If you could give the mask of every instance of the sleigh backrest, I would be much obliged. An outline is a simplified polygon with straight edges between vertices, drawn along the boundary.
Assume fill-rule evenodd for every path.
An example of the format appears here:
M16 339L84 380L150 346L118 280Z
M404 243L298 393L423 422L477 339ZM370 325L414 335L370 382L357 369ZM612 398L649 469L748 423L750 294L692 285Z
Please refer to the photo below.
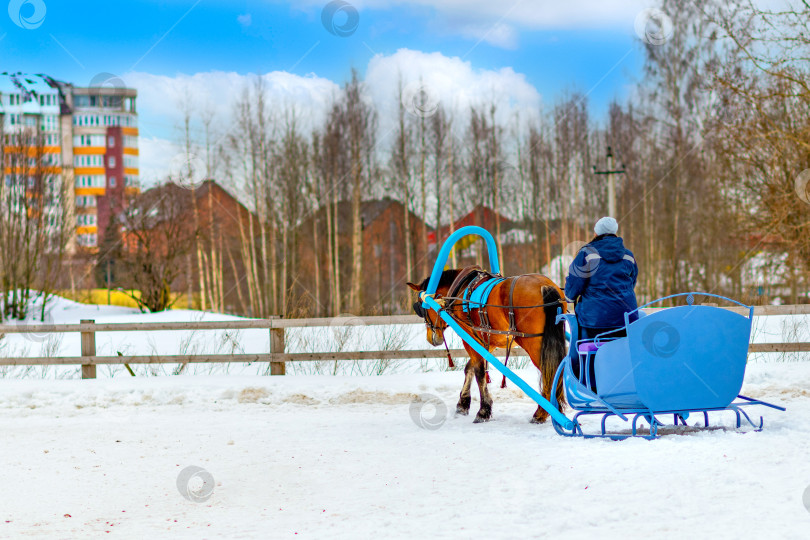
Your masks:
M627 327L626 350L630 360L630 366L624 365L619 369L630 369L630 373L612 374L615 381L618 374L632 376L639 400L649 409L655 411L725 407L733 401L741 389L745 370L752 319L726 309L707 306L693 305L664 309L639 319ZM599 380L599 366L610 370L610 347L605 347L597 353L597 382L600 394L610 391Z

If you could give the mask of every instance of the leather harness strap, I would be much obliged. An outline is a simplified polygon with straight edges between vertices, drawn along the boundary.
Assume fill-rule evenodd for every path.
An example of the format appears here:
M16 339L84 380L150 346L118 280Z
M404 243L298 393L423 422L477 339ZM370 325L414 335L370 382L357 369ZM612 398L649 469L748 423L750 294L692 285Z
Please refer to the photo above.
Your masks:
M470 285L470 283L478 277L480 273L485 273L481 267L477 265L473 265L465 268L460 271L449 288L447 296L450 297L456 296L460 290Z
M510 330L516 330L516 326L514 306L514 302L513 298L515 286L520 278L520 276L516 276L518 277L513 278L510 285L509 300L508 321Z
M505 364L507 364L515 338L520 337L526 338L537 337L542 337L544 333L528 333L517 331L515 309L543 308L561 304L562 299L538 305L528 306L514 306L514 292L517 282L522 276L511 277L509 296L509 305L505 306L485 303L469 309L466 313L467 319L466 323L474 333L477 340L490 348L489 334L507 335ZM462 306L470 303L465 292L468 288L471 294L475 288L495 276L483 270L480 266L475 265L463 269L452 283L447 296L441 297L444 301L441 310L447 312L451 317L455 318L451 309L456 302L461 302ZM487 311L489 307L509 309L507 314L509 330L500 330L491 328ZM454 366L446 340L442 335L447 354L450 368ZM481 322L477 325L472 322L472 312L474 308ZM432 328L429 318L424 314L425 321ZM417 303L421 309L421 303L416 302L414 309L419 313L416 309ZM501 386L505 388L505 376ZM479 334L487 334L486 339Z
M542 308L562 304L561 299L551 302L538 305L526 306L514 306L514 288L522 275L511 278L509 298L509 305L504 306L486 303L469 309L465 322L475 333L503 335L517 337L542 337L544 333L528 333L517 331L515 309L523 309ZM460 296L448 295L441 298L447 302L446 311L452 316L451 309L456 302L467 303L469 302L463 291L467 289L473 290L483 282L493 276L481 270L462 290L457 292ZM489 324L489 319L487 309L491 307L508 309L509 330L493 329ZM479 324L475 324L472 319L472 312L474 308L479 317ZM475 335L481 342L488 344L489 340L479 335Z
M485 311L487 307L504 307L508 308L508 314L509 330L499 330L491 328L488 324L477 325L473 325L470 317L471 328L476 331L491 334L505 335L515 337L542 337L545 333L525 333L517 330L515 314L515 309L527 308L532 307L536 308L559 304L561 302L557 301L552 303L535 306L515 306L513 298L516 285L521 276L517 276L511 279L509 297L509 306L498 306L487 304L478 307L479 319L484 309L485 318L488 322Z

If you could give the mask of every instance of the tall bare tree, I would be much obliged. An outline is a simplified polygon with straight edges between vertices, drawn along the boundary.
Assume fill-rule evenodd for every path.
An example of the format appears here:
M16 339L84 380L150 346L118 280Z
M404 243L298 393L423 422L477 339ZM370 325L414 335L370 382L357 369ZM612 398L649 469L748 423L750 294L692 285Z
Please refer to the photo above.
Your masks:
M47 138L50 134L43 128L41 115L13 113L16 120L15 127L6 132L0 120L0 158L4 171L4 181L0 183L0 321L4 317L22 319L27 316L32 293L38 287L44 296L40 318L44 318L46 304L62 266L66 247L74 226L70 194L73 186L67 183L68 177L60 174L59 155L48 151Z
M351 310L356 313L360 311L363 301L362 275L363 249L362 235L363 227L361 212L361 204L364 190L371 182L369 160L373 159L374 139L374 132L376 128L376 113L364 98L364 89L356 71L352 71L352 79L344 86L342 107L346 130L346 139L349 169L348 173L351 184L351 213L352 217L351 248L352 265L350 290L349 290Z
M176 278L181 274L186 256L194 247L194 239L199 232L188 214L192 212L187 190L173 183L165 183L130 198L121 216L122 224L122 257L126 271L124 281L133 289L137 289L141 293L131 295L141 308L153 312L163 311L171 307L176 300L172 294L172 286Z

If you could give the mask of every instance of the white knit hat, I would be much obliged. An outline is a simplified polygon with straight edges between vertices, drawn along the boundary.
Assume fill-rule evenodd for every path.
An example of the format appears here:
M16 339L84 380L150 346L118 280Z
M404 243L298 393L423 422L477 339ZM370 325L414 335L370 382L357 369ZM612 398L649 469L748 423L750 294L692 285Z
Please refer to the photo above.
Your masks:
M616 220L612 217L603 217L597 221L594 228L594 232L598 235L611 234L616 234L618 230L618 224Z

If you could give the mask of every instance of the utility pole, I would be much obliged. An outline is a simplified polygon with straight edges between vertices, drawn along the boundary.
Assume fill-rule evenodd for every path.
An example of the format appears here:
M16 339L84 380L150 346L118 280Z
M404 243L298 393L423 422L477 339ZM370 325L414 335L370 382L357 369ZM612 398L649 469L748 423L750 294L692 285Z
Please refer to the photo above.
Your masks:
M616 218L616 188L614 175L625 174L624 164L622 164L621 169L614 170L614 158L611 147L607 146L607 169L599 172L594 164L593 169L595 175L607 175L608 179L608 192L609 196L608 205L608 216Z

